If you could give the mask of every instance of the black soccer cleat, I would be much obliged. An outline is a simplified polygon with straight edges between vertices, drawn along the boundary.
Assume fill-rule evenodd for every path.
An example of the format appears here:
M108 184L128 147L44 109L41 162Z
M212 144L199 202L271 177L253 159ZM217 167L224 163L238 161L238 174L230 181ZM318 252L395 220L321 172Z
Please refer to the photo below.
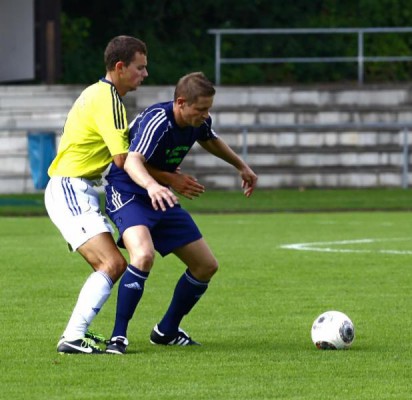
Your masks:
M99 348L93 340L87 338L83 338L71 341L67 341L63 336L58 343L57 347L57 351L62 354L104 354L103 350Z
M178 333L174 335L165 335L159 331L158 324L153 329L150 336L150 342L155 345L173 345L180 346L201 345L189 337L186 332L179 328L178 329Z
M126 338L122 336L111 337L110 341L107 342L106 353L111 354L113 354L122 355L126 353L126 349L129 343L128 342L127 338Z

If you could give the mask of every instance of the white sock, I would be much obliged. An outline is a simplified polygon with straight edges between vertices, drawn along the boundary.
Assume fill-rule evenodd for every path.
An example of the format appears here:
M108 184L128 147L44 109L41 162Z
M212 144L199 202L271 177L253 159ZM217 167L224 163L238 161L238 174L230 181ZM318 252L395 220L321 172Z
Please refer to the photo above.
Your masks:
M113 284L109 276L102 272L98 271L91 274L83 286L81 290L76 304L70 319L64 333L65 339L70 341L83 338L90 324L110 295Z

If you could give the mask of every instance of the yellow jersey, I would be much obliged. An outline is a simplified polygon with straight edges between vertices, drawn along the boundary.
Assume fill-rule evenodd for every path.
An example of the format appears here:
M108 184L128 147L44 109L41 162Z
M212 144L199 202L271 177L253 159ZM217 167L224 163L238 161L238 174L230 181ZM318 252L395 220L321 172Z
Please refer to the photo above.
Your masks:
M48 170L49 176L80 177L92 180L100 179L104 171L111 162L114 155L128 153L128 126L125 107L122 100L115 87L112 83L103 78L98 82L86 88L77 99L69 112L66 120L56 156Z

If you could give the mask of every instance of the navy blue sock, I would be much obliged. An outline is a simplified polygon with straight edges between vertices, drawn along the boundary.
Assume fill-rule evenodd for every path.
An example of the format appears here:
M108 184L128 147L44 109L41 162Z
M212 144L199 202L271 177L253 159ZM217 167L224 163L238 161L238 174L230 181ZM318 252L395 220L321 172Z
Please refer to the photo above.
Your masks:
M129 264L119 283L118 292L116 314L115 324L112 336L122 336L127 337L127 330L130 319L132 318L136 308L143 294L145 282L150 273L141 271L137 268Z
M181 321L186 314L188 314L203 294L204 294L208 287L208 282L202 282L194 278L192 274L187 269L177 283L171 302L167 311L160 323L158 325L160 332L169 335L175 334L178 330Z

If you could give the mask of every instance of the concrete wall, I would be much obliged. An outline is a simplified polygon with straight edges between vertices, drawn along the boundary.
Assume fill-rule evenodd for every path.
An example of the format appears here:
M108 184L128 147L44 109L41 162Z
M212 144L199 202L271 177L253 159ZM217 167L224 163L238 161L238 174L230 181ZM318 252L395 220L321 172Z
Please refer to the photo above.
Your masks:
M412 87L408 85L357 86L285 87L218 87L212 112L215 129L220 136L250 163L259 176L259 188L298 187L398 187L402 185L402 172L403 162L402 147L403 139L402 126L412 123ZM0 159L3 165L0 175L0 193L35 192L30 173L27 148L27 131L61 131L70 106L82 90L82 86L10 86L0 86ZM195 146L182 165L184 169L197 177L210 188L222 188L233 189L239 187L240 182L236 172L225 163L205 153L199 146ZM169 86L156 87L142 86L138 91L127 95L125 101L130 121L140 111L152 103L172 99L174 88Z

